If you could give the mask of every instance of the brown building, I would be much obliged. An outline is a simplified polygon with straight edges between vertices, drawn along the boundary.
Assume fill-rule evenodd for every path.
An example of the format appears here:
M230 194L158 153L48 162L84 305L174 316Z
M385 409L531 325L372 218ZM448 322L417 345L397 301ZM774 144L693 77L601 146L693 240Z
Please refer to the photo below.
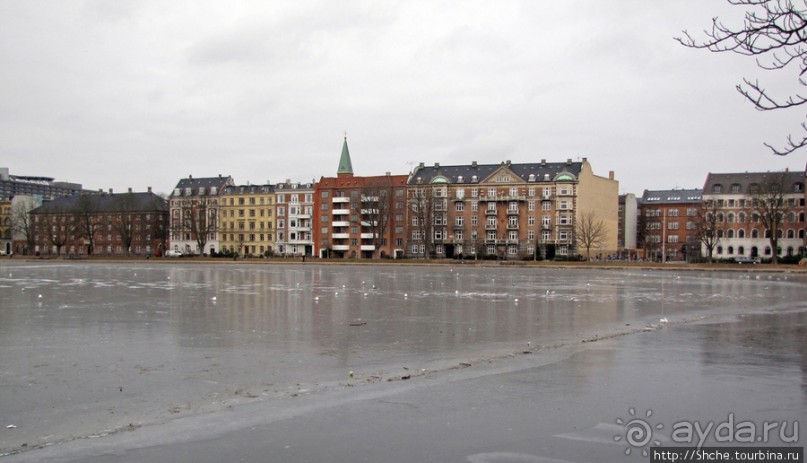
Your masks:
M702 207L703 199L702 189L675 189L673 190L645 190L641 199L639 209L640 218L639 225L639 243L644 249L646 258L655 261L694 261L700 256L700 244L697 234L697 220Z
M477 164L454 166L425 166L422 162L408 178L408 256L445 258L477 256L517 259L534 257L550 259L578 255L578 226L584 216L602 222L603 230L591 252L592 257L610 255L617 251L618 197L618 183L610 172L609 178L595 176L585 157L581 162L547 162L516 164L507 161L500 164Z
M165 248L169 229L167 201L152 193L150 189L145 193L130 192L119 194L84 194L58 198L43 204L30 212L34 235L34 252L43 255L136 255L141 256L160 255Z
M319 257L358 258L402 257L405 248L406 192L407 175L390 175L362 177L354 176L348 146L345 138L336 177L322 177L314 188L314 231L313 236L315 251Z

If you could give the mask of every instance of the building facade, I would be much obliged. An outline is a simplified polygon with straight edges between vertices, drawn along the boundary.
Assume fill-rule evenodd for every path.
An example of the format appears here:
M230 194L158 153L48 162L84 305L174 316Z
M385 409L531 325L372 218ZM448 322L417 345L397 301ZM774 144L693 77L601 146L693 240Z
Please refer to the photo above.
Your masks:
M276 228L277 254L283 256L314 256L314 212L315 204L314 200L315 190L315 183L303 183L287 181L275 186L276 209L277 215Z
M639 212L637 199L634 194L629 193L619 196L618 215L618 259L634 260L637 256L637 236L638 216Z
M219 250L219 235L220 231L218 214L220 198L225 187L234 186L233 178L219 175L218 177L196 178L190 176L179 181L169 197L170 217L170 248L188 254L209 255Z
M43 200L48 200L63 196L69 196L78 194L82 192L82 185L80 184L65 182L55 182L53 178L40 176L22 176L10 175L8 168L4 167L0 169L0 199L9 200L18 195L39 196Z
M406 192L407 175L387 175L380 176L354 176L348 146L345 138L336 177L323 177L315 185L314 202L314 251L321 257L346 258L367 258L402 257L405 248Z
M219 202L220 236L219 251L245 256L270 256L274 254L275 248L275 214L274 187L268 185L259 185L225 186Z
M701 247L698 235L697 225L703 202L703 194L701 189L676 189L672 190L645 190L641 199L639 212L642 219L642 240L645 258L650 260L662 262L673 261L695 261L699 260Z
M774 253L779 257L804 255L805 239L805 172L779 172L737 173L709 173L704 186L704 201L706 209L715 214L719 237L713 256L718 259L734 259L743 257L772 259ZM776 237L775 250L770 239L771 235Z
M127 193L113 194L84 194L58 198L44 203L30 212L33 233L34 253L41 255L87 256L91 255L138 256L160 255L166 246L169 225L167 201L151 192L137 193L131 191Z
M618 182L613 179L613 173L607 178L595 176L585 157L582 162L550 163L543 159L540 163L514 164L508 161L497 164L477 164L454 166L425 166L422 162L408 177L407 255L411 257L431 257L442 258L490 256L513 259L534 258L554 259L578 254L575 226L584 214L589 214L596 221L602 221L604 232L594 253L601 255L614 253L617 249L618 207Z

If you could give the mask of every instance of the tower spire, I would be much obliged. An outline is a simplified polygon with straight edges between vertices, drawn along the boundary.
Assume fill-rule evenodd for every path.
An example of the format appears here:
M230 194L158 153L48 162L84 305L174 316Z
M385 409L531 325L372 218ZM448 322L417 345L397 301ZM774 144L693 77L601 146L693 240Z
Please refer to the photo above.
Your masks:
M337 177L346 176L352 176L353 174L352 164L346 138L347 138L347 134L345 131L343 144L338 168L337 173Z

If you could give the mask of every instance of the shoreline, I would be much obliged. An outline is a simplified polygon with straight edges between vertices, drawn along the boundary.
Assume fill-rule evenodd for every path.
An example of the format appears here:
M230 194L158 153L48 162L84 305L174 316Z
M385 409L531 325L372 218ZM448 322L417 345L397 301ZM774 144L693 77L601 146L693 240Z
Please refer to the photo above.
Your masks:
M235 260L227 258L197 257L183 257L179 258L161 257L148 258L138 257L42 257L18 256L0 259L0 267L5 262L54 263L85 263L89 264L130 263L183 264L228 264L271 265L320 265L331 266L335 265L356 266L368 265L397 266L464 267L496 267L562 269L637 270L656 271L705 271L712 272L721 271L736 272L791 273L807 274L807 267L796 264L753 264L719 263L715 264L675 262L662 263L646 262L580 262L546 261L446 260L387 259L331 259L309 258L304 261L300 258L242 258Z

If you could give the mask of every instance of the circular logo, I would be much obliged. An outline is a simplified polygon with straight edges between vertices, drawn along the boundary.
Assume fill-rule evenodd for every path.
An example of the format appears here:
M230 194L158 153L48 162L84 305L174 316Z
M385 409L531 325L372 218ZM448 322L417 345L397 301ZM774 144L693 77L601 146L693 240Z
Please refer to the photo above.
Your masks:
M618 442L624 438L628 446L625 451L625 455L630 455L633 448L642 448L642 456L648 456L647 445L651 443L658 446L662 442L653 439L653 429L663 429L663 424L651 425L647 419L641 418L633 418L626 422L621 418L617 418L616 423L624 427L624 434L614 435L614 440ZM628 411L632 417L636 416L635 410L632 406ZM647 410L645 414L645 418L649 418L652 414L652 410Z

